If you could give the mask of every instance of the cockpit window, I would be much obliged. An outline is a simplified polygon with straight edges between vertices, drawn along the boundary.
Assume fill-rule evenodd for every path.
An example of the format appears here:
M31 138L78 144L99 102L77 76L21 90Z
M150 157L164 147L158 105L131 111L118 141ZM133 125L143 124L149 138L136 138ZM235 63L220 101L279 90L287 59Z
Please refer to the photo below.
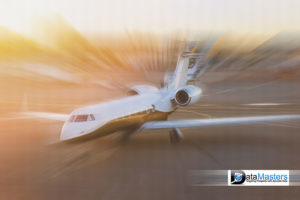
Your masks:
M95 118L93 114L90 114L89 117L89 121L91 121L95 120Z
M77 122L82 122L87 121L88 117L88 115L77 115L74 121Z
M90 121L94 121L95 119L95 118L94 114L89 114L85 115L72 115L69 120L69 122L81 122Z
M73 122L76 116L74 115L72 115L68 121L71 122Z

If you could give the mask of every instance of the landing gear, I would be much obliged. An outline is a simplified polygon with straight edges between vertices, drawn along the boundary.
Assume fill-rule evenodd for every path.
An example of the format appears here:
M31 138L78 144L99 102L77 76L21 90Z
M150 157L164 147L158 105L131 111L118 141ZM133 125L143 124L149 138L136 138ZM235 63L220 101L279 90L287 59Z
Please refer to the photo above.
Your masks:
M179 128L175 128L169 131L170 142L173 144L175 144L181 142L184 138L182 133Z
M125 144L130 138L133 133L135 133L138 128L137 127L133 127L133 128L125 130L123 133L123 134L119 142Z

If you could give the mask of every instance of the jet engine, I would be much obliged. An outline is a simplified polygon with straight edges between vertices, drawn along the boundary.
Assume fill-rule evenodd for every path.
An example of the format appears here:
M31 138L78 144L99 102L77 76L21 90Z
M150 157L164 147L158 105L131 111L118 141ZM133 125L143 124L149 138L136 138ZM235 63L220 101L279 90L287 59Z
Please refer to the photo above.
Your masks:
M185 86L177 90L176 94L174 99L176 103L177 104L181 106L185 106L191 104L192 104L198 101L201 96L202 92L202 90L201 89L197 87L192 85L187 85L189 86Z

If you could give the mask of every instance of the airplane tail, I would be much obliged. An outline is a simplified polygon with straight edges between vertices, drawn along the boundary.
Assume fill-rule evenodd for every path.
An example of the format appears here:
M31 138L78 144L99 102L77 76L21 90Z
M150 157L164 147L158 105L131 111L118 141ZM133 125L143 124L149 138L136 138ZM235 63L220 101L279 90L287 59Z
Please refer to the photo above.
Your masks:
M173 78L170 84L170 89L176 90L186 85L188 80L189 70L189 59L194 57L195 58L199 57L201 54L190 52L185 52L181 53L178 59L176 69L174 73Z

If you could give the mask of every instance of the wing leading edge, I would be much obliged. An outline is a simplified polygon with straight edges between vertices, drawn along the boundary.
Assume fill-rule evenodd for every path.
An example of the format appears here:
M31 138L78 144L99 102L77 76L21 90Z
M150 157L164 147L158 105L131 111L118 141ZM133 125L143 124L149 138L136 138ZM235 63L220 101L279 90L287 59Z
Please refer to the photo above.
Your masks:
M141 130L158 129L162 129L183 128L187 128L200 127L216 125L240 124L250 123L263 122L274 121L278 121L300 119L300 115L275 115L270 116L265 116L243 117L224 118L206 119L197 119L185 120L163 121L146 122L141 128Z

